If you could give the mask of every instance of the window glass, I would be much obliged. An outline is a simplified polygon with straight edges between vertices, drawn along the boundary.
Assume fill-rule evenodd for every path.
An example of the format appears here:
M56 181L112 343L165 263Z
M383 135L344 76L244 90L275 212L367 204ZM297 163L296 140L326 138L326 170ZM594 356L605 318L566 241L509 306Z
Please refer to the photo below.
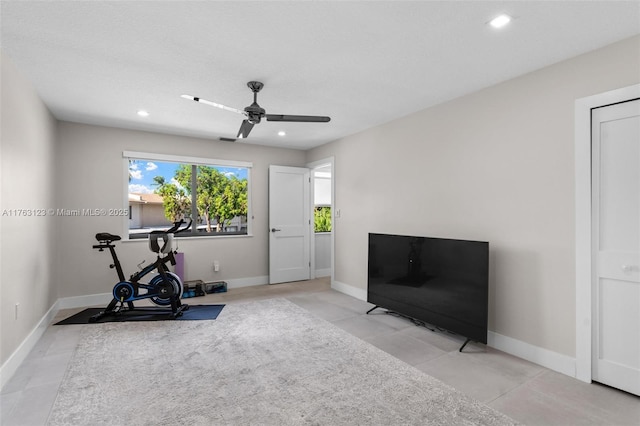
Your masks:
M128 230L130 238L146 238L150 231L168 229L175 222L182 220L193 222L191 229L177 235L181 237L188 236L215 236L248 235L249 187L250 168L211 164L209 165L138 158L128 158L128 205L130 209Z
M331 232L332 228L331 219L331 206L316 206L314 210L314 232Z

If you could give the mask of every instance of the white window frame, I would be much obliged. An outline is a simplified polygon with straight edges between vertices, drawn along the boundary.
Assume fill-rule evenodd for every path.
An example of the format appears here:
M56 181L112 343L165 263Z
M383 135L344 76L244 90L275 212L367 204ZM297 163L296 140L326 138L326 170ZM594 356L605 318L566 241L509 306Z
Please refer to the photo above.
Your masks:
M231 235L218 234L214 235L204 235L185 237L186 238L241 238L254 236L252 231L253 225L251 176L251 171L253 166L252 162L196 157L132 151L123 151L123 172L122 176L126 176L129 171L129 160L145 160L196 165L247 168L247 233L240 235L235 234ZM123 225L124 233L128 241L146 241L146 239L129 239L129 215L123 216ZM123 205L125 209L129 209L128 188L129 182L123 178Z

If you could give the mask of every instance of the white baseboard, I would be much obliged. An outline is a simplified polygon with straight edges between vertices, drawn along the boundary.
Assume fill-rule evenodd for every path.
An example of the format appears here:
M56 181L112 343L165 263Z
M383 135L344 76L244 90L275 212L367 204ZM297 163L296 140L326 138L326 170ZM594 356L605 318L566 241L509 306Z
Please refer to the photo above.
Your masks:
M73 297L62 298L58 300L58 309L64 309L84 307L97 306L104 307L111 301L113 297L111 293L103 293L101 294L97 294ZM259 285L263 285L268 283L268 276L257 276L259 277L241 278L237 279L221 280L227 282L227 288L236 288Z
M94 306L95 305L104 306L110 301L112 297L111 293L98 294L72 297L60 298L54 303L20 345L0 368L0 389L2 389L15 373L20 365L24 362L30 352L35 346L55 317L59 310L64 309Z
M525 342L490 331L488 333L488 346L534 363L544 367L571 377L576 377L576 359L550 350L535 346ZM332 288L355 298L366 301L367 299L367 290L358 288L335 280L332 283Z
M367 290L355 287L351 285L347 284L334 280L331 284L332 289L343 293L353 297L360 300L367 301Z
M227 282L227 288L236 288L252 286L268 284L269 280L269 276L259 276L255 277L243 278L221 280Z
M534 363L571 377L576 377L576 359L550 350L535 346L525 342L490 331L488 333L488 346L502 351Z
M84 295L85 296L67 297L58 299L57 304L57 309L66 309L95 306L104 307L112 300L113 296L111 293L100 293L102 294Z
M331 276L331 268L327 268L323 269L319 269L315 270L315 276L316 278L328 276Z
M104 307L111 301L113 297L111 293L100 293L102 294L85 295L83 296L69 297L58 299L57 306L58 309L64 309L95 306ZM260 276L256 277L224 280L227 284L227 288L236 288L267 284L268 282L268 276Z
M0 389L2 389L15 373L42 336L58 311L57 302L52 305L42 318L20 345L2 365L0 368Z
M100 294L96 294L80 296L60 298L57 302L57 310L83 307L98 306L102 307L107 305L111 301L113 297L111 293L102 293ZM267 284L268 282L268 276L260 276L256 277L235 279L230 279L225 281L228 288L236 288Z

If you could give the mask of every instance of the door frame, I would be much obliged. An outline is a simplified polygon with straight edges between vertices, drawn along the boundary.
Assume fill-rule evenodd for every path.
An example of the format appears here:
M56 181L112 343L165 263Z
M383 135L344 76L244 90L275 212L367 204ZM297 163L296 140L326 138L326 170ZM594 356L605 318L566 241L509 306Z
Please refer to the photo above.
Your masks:
M591 113L592 109L640 98L640 83L629 86L575 100L575 243L576 339L576 378L589 384L592 380L593 320L594 300L592 296L594 267L593 262L593 242L592 191Z
M334 263L335 243L335 233L336 231L335 220L335 164L334 157L332 156L327 158L314 161L306 164L306 167L311 170L311 176L313 180L313 170L321 166L330 165L331 169L331 220L332 228L330 240L330 247L331 251L330 256L331 282L331 286L333 287L335 276ZM315 234L312 227L310 234L311 254L311 279L315 278ZM314 185L311 183L310 198L310 205L309 207L313 213L315 205L314 204Z

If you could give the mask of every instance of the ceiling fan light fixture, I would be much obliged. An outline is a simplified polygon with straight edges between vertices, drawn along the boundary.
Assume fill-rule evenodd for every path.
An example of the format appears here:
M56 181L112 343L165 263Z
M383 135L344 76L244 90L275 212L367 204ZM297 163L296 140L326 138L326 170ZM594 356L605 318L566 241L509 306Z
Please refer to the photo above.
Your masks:
M497 29L502 28L508 24L512 19L512 17L506 14L501 14L489 21L489 25L493 26L492 27Z

